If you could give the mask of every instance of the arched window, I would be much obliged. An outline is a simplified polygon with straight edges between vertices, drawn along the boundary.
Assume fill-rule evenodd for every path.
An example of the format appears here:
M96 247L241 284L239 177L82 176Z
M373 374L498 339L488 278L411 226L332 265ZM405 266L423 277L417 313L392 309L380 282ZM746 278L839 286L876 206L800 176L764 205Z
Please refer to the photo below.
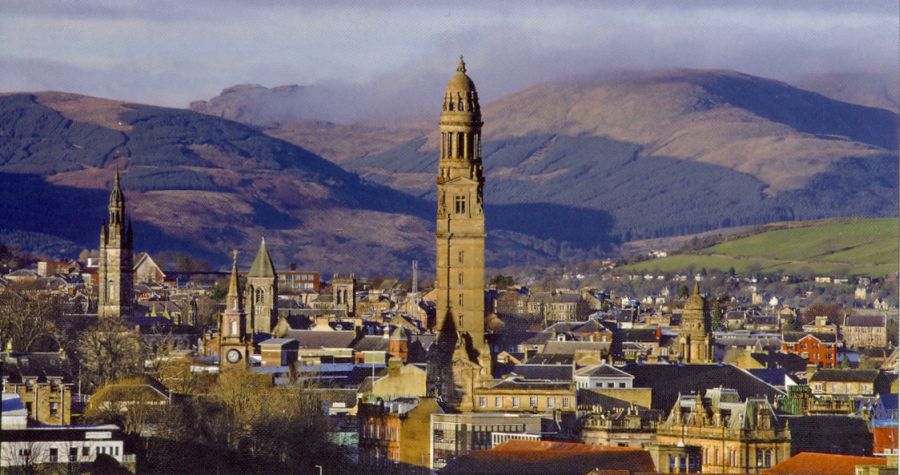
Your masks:
M258 303L262 303L264 299L264 291L261 289L257 289L256 292L256 302Z
M455 198L455 208L456 214L466 214L466 197L458 194Z
M458 283L459 285L463 285L464 283L464 274L461 272L459 272L458 275Z
M458 254L458 262L461 264L465 263L464 262L464 250L460 250Z

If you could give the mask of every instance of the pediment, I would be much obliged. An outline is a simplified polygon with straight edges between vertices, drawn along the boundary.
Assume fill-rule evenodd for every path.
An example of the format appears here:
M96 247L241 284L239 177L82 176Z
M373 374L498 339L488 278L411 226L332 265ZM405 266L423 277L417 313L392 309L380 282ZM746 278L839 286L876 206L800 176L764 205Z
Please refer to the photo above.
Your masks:
M468 177L462 176L458 176L453 178L449 179L444 182L444 186L468 186L472 185L477 186L478 182L475 180Z

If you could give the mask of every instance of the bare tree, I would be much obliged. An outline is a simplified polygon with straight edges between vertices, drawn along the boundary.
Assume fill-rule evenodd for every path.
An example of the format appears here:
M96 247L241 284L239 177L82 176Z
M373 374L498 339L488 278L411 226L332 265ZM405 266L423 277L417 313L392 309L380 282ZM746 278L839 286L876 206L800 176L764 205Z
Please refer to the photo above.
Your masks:
M120 320L113 318L101 318L97 324L83 332L76 345L76 360L81 370L83 379L89 389L98 388L118 379L138 374L141 370L142 362L142 348L136 331L125 326Z
M33 350L32 346L41 339L48 338L59 341L60 333L55 322L64 313L65 305L60 297L39 293L32 293L26 294L22 292L4 291L0 293L0 332L7 341L11 341L13 350L24 352Z

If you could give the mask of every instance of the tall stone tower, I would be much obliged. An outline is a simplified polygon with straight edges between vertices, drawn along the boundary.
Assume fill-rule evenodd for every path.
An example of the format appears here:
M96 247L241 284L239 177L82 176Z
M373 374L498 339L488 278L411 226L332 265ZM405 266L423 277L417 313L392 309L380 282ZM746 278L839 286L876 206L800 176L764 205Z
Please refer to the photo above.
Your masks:
M220 317L219 334L220 367L223 369L240 365L247 365L251 342L247 334L246 317L243 305L237 266L237 253L236 249L233 253L233 264L227 296L225 310Z
M247 287L245 305L245 311L249 318L249 330L255 333L263 333L270 334L277 319L277 308L278 296L277 275L270 255L267 250L264 237L255 257L250 271L247 277Z
M709 363L713 362L712 340L710 331L709 314L705 300L700 294L700 287L698 282L694 287L694 292L685 303L678 339L678 353L684 363Z
M332 279L332 283L333 303L336 308L346 310L346 313L349 317L355 315L356 305L356 299L355 295L356 287L356 278L354 273L347 275L341 275L335 274Z
M125 198L121 188L119 171L117 167L114 184L109 201L109 221L101 226L98 278L98 315L102 317L132 317L133 307L133 232L130 220L125 223Z
M439 336L428 373L431 391L460 410L471 410L473 390L483 378L491 378L491 358L485 339L484 279L485 223L483 200L484 177L481 155L481 114L474 82L467 76L465 64L461 56L456 73L449 83L444 95L440 123L439 167L436 180L438 201L436 235L436 288L437 298L436 331Z

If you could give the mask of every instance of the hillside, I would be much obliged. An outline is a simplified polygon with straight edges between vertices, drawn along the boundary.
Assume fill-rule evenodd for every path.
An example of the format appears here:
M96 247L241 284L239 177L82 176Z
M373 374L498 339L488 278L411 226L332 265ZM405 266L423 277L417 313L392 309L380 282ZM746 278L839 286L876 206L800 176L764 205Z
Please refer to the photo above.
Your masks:
M623 241L697 232L723 227L841 216L897 216L897 113L841 102L776 81L728 71L677 70L609 77L593 77L538 85L489 104L483 107L485 141L483 148L486 171L486 202L505 204L544 203L604 212L608 219L596 227ZM347 162L343 165L369 179L431 199L436 138L434 133L385 152ZM576 245L589 245L590 236L582 236Z
M0 240L29 250L73 256L82 248L96 248L99 225L105 217L108 192L116 165L120 167L131 216L135 219L136 245L142 251L177 250L191 252L223 267L232 248L242 250L241 261L248 264L264 235L279 267L294 261L300 266L325 272L408 273L410 260L418 259L423 272L433 267L434 244L433 231L434 204L368 181L300 147L266 135L247 125L190 111L127 103L70 94L50 93L0 95L0 201ZM489 211L500 218L491 221L488 239L487 265L500 268L514 262L543 265L565 259L593 257L612 245L610 236L596 234L593 248L574 249L512 206L492 206ZM573 210L545 205L546 214L571 219ZM585 232L575 227L568 232Z
M779 224L766 226L762 232L748 236L729 239L713 246L690 253L672 255L664 258L654 259L623 267L621 271L650 272L669 272L705 269L716 269L725 272L732 268L739 273L751 270L767 273L786 272L826 275L866 275L874 277L881 277L896 271L900 254L898 223L897 219L855 219L851 220L830 220L811 223Z

